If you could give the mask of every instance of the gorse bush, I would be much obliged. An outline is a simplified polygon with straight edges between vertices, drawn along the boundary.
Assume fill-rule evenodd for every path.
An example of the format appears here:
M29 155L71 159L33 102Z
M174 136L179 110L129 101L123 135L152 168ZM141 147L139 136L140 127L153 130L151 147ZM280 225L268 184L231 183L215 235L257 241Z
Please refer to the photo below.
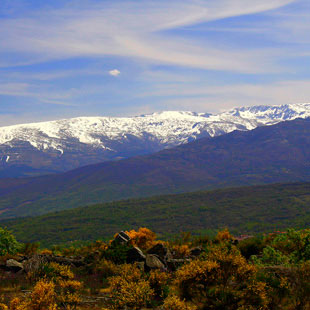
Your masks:
M111 295L113 301L112 306L113 309L124 309L125 307L129 307L133 309L140 309L150 303L154 293L150 286L150 284L147 280L143 279L141 271L134 265L129 265L125 264L119 268L119 275L111 277L109 280Z
M180 297L193 302L198 305L202 305L197 308L206 309L216 309L239 310L241 306L245 309L267 309L268 301L265 283L257 281L256 276L257 271L256 267L248 263L235 246L227 246L220 244L211 248L204 260L195 260L180 268L176 273L176 278L175 283L179 291Z
M147 228L139 228L139 230L138 231L132 230L128 232L126 232L130 237L134 245L137 246L142 249L146 249L151 247L156 244L156 234Z
M156 297L163 298L167 297L167 296L169 292L169 284L171 280L171 274L167 273L168 272L163 272L159 270L151 270L149 274L148 280L150 284L150 286L153 290Z
M0 304L0 310L8 310L8 308L5 304L1 303Z
M165 299L163 306L163 309L166 310L196 310L197 308L196 306L187 304L186 302L182 300L178 297L174 295L172 295Z
M19 298L15 298L11 301L9 310L57 310L55 287L54 283L44 280L40 280L35 286L31 294L27 299L23 301Z

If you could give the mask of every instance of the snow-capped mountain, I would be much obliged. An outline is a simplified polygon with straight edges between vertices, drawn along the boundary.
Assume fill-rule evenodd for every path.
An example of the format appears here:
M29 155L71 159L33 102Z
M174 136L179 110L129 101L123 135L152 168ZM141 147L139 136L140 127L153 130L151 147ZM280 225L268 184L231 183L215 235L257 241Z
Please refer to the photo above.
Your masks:
M167 111L134 117L123 118L109 117L82 117L46 122L0 127L0 154L2 174L0 176L17 176L38 174L68 170L79 166L107 160L111 160L149 153L188 142L203 137L212 137L220 135L236 130L250 130L262 125L271 125L282 121L310 117L310 103L304 104L293 104L277 106L258 106L237 108L217 114L187 112L181 111Z

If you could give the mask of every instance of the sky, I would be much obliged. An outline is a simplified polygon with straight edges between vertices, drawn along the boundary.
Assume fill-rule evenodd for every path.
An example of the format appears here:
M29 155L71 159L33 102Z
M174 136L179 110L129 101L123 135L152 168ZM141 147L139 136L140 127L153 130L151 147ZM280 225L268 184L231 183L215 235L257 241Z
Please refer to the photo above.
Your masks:
M234 107L260 105L275 105L310 101L310 0L304 0L112 0L43 0L0 0L0 126L81 116L132 116L166 110L180 110L217 113Z

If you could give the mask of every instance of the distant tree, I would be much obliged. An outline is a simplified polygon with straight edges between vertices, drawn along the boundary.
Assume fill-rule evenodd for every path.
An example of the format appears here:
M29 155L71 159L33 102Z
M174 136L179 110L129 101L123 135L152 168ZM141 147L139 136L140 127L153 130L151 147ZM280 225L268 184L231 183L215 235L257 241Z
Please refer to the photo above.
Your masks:
M20 243L17 242L13 234L5 228L1 228L0 226L0 256L3 256L9 254L14 254L18 251L20 247Z

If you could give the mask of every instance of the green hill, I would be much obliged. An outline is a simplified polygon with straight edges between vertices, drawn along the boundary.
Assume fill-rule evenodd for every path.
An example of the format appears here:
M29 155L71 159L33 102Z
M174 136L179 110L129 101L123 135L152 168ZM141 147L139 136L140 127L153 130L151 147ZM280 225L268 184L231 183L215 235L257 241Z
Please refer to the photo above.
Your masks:
M196 234L213 232L219 228L227 227L235 233L249 233L266 232L285 229L289 227L302 228L310 226L310 183L297 183L293 184L279 184L226 189L211 191L203 191L185 194L161 196L134 200L125 200L117 202L101 204L43 215L37 217L18 219L0 222L0 226L6 226L11 229L20 241L27 242L41 241L45 246L75 240L82 240L86 241L109 238L116 232L120 230L136 229L145 226L153 230L164 238L185 231L190 231Z

